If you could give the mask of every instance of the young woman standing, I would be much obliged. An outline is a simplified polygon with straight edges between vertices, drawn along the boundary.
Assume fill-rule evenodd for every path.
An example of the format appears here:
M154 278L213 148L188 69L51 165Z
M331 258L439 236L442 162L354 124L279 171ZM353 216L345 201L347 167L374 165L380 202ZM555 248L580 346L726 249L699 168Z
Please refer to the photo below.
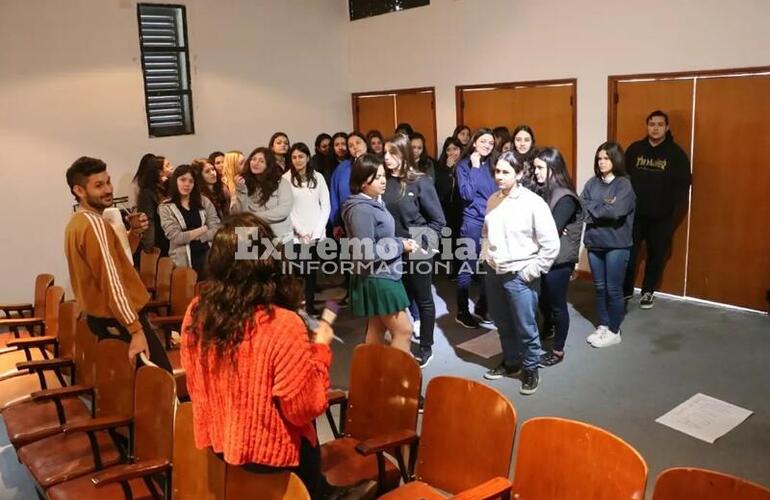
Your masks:
M462 151L462 144L457 138L448 137L444 143L436 170L435 185L445 218L447 227L451 230L450 238L452 242L452 255L450 273L450 279L455 279L458 268L458 263L454 253L456 249L456 242L461 224L463 207L457 190L455 170Z
M586 225L584 239L596 291L596 305L599 324L595 332L587 337L587 342L597 348L610 346L621 342L621 326L625 313L623 293L623 283L633 241L632 231L636 200L630 180L626 174L624 153L621 147L613 142L606 142L597 149L594 165L595 176L587 182L581 195Z
M378 130L374 129L369 131L366 135L367 142L369 151L376 155L383 156L384 154L384 138L382 133Z
M432 356L433 334L436 313L432 290L432 249L437 248L441 230L446 222L433 182L427 175L417 170L408 136L399 134L389 138L385 144L384 155L387 178L385 191L382 197L388 210L395 220L395 236L405 239L417 238L417 245L423 250L409 255L404 261L404 273L402 278L410 303L410 309L414 322L415 332L419 337L419 349L417 357L421 367L426 367ZM411 232L415 231L422 233L419 237Z
M533 177L533 171L532 160L536 151L535 144L535 138L533 130L527 125L517 125L513 132L512 136L513 140L513 151L517 160L524 165L524 175L522 181L523 185L531 189L536 189L536 182Z
M276 132L271 137L268 144L268 148L274 153L277 163L284 173L288 168L287 156L290 146L290 142L288 136L283 132Z
M467 146L470 140L471 140L472 132L470 128L464 125L458 125L453 132L452 137L459 140L463 146L463 148Z
M314 300L316 281L318 261L316 244L326 236L325 231L330 211L329 192L323 176L313 168L308 147L302 142L293 144L289 152L290 163L291 167L283 176L290 183L293 195L293 202L290 217L293 228L293 241L296 255L310 254L310 261L303 259L300 262L304 279L305 301L306 312L311 315L316 315L318 311L314 308Z
M360 156L367 153L367 144L366 139L361 133L353 131L347 137L347 145L346 149L350 154L350 158L345 160L338 164L332 176L330 188L330 224L332 228L332 234L337 239L343 236L344 232L341 214L341 207L351 194L350 187L350 182L352 167L352 162Z
M352 168L350 180L351 197L343 205L342 214L348 236L363 242L369 242L373 252L362 251L351 248L351 255L360 257L354 263L354 272L350 279L350 304L354 315L367 318L366 343L384 343L384 331L389 331L392 339L391 346L410 353L411 324L406 313L409 301L401 279L401 254L414 250L413 242L395 237L395 220L380 199L386 188L386 178L383 161L373 154L364 154L357 158Z
M213 164L206 157L193 160L192 164L198 171L201 180L200 185L201 194L212 202L216 210L220 220L229 215L231 199L230 193L224 185L218 172Z
M231 211L233 213L249 212L255 214L270 225L277 239L284 244L289 243L293 240L293 230L290 217L293 201L292 191L289 181L282 178L283 172L276 162L273 152L269 148L259 147L252 151L246 161L243 174L236 178L236 201Z
M435 160L429 156L426 149L425 137L420 132L415 132L410 137L411 147L416 164L416 170L427 175L432 179L435 178Z
M463 218L459 234L465 248L458 248L464 255L460 258L461 262L457 280L457 297L458 309L456 321L466 328L478 328L481 321L487 321L487 305L485 288L482 286L478 300L475 305L475 316L470 313L469 304L469 292L474 277L483 278L478 272L477 266L480 249L480 241L486 210L487 201L492 194L498 190L492 173L498 156L494 150L494 138L491 129L481 128L475 132L465 149L456 169L458 191L463 203Z
M561 153L555 148L545 148L538 151L533 160L534 175L537 185L538 192L548 205L552 213L560 239L560 251L549 271L542 277L540 303L540 309L544 319L542 332L554 331L554 347L540 358L540 366L545 367L554 365L564 360L564 349L570 322L567 304L567 292L571 276L578 261L583 222L580 200L574 190Z
M162 227L170 243L169 255L177 267L192 267L198 274L199 280L205 279L205 263L209 248L209 244L220 225L220 220L212 203L206 198L201 196L200 189L196 182L195 170L189 165L181 165L176 168L169 181L169 200L160 205L159 212Z
M501 157L495 168L495 181L500 190L493 194L488 201L484 226L484 245L482 256L485 263L485 280L491 313L499 332L503 355L503 363L485 373L485 378L494 380L507 376L516 376L523 370L520 392L525 395L534 393L539 385L540 342L536 319L539 283L541 275L547 272L559 252L559 238L550 209L540 197L520 184L524 171L523 165L519 163L511 151Z

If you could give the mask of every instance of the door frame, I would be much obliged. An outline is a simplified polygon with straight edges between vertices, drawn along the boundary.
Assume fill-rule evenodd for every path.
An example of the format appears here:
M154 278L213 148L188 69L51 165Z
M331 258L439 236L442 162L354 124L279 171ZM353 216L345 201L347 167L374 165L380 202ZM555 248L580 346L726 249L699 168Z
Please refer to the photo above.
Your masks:
M436 103L436 94L434 85L429 87L422 87L395 89L391 90L356 92L351 94L351 101L353 120L353 130L358 131L364 134L369 131L362 131L358 130L359 124L357 105L357 99L361 97L371 97L387 95L411 94L429 92L432 94L432 103L431 101L433 127L434 131L433 138L438 151L439 146L437 140ZM389 134L382 134L387 138Z
M460 85L455 86L456 116L456 126L463 124L464 112L463 92L468 90L489 88L490 89L551 86L562 85L572 85L571 103L572 107L572 132L573 136L572 157L577 163L577 145L578 141L577 132L577 88L578 82L577 78L566 78L564 79L540 80L513 82L488 83L484 84ZM573 164L573 174L577 173L577 166Z

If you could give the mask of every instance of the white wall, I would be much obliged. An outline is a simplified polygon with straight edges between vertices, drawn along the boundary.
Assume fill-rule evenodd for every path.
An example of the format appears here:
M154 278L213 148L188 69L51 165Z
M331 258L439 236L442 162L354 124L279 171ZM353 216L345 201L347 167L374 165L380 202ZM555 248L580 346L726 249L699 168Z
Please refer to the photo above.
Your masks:
M728 4L720 0L646 0L642 2L607 0L578 1L572 0L432 0L428 6L352 22L350 39L352 87L354 92L428 86L436 86L436 108L439 145L456 125L455 85L574 78L578 78L577 129L578 186L582 186L592 173L592 156L597 146L606 139L607 117L607 75L758 66L770 64L770 39L767 35L770 3L764 0L737 0ZM645 133L640 123L640 136Z
M63 249L63 232L73 204L64 177L66 169L79 155L95 156L106 160L119 196L130 194L130 180L143 152L165 154L177 165L217 149L247 149L266 144L271 134L278 129L286 131L294 142L302 140L311 146L317 132L350 128L347 1L343 0L304 1L300 0L175 0L187 7L196 134L188 136L149 139L147 135L135 0L0 0L0 148L3 160L0 169L0 280L0 302L28 300L34 274L53 271L59 284L69 285Z

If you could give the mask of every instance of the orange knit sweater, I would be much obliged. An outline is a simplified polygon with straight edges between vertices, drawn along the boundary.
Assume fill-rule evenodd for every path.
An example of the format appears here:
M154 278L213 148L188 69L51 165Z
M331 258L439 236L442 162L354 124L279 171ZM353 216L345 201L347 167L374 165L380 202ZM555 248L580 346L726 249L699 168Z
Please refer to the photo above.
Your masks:
M247 332L237 350L236 363L232 363L228 355L217 362L213 348L203 358L200 349L186 332L190 326L192 302L186 313L182 328L181 362L186 372L188 390L192 401L195 444L200 449L211 446L215 452L224 454L225 462L233 464L253 463L274 466L296 466L299 462L300 441L303 436L315 446L317 439L313 421L327 409L326 392L329 386L329 372L332 356L329 346L309 342L306 326L296 313L274 306L272 316L262 307L255 312L255 327Z

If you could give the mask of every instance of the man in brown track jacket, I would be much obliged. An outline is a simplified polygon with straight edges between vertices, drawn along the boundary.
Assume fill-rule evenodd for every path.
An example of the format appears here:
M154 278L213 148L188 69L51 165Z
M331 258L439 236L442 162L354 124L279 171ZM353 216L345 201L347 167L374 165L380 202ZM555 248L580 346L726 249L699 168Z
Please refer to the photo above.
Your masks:
M117 338L129 342L129 357L132 363L137 355L143 352L156 364L170 371L171 366L162 344L156 334L146 315L142 310L149 300L149 295L136 270L128 257L111 225L102 219L102 212L113 205L113 188L104 162L96 158L82 157L75 161L65 174L71 191L79 203L79 209L70 219L65 232L65 253L67 258L71 283L77 302L86 313L89 329L100 338ZM133 252L141 241L141 234L149 225L144 213L130 219L129 242Z

